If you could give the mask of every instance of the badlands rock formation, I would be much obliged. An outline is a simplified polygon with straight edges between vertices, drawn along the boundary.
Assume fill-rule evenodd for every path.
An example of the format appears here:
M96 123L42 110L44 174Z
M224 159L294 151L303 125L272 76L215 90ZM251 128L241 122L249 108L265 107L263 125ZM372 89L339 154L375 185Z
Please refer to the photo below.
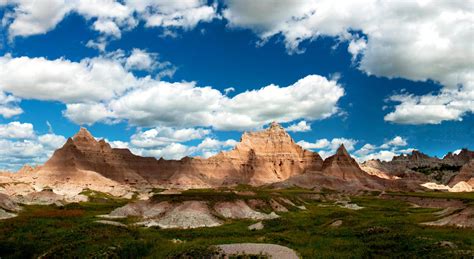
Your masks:
M441 159L436 157L432 157L415 150L410 154L404 154L399 156L395 156L391 161L369 160L361 164L362 169L370 174L377 175L387 175L388 178L399 177L407 179L415 179L424 182L429 182L444 185L448 185L452 187L462 181L468 182L474 174L474 166L469 166L470 161L474 161L474 152L467 149L463 149L457 154L449 153Z
M123 186L144 187L156 186L168 188L196 188L222 186L241 184L259 185L281 181L287 179L292 176L302 174L307 171L318 170L322 165L322 160L319 154L300 148L279 124L273 122L268 129L258 132L244 133L241 140L233 150L226 152L222 152L208 159L186 157L180 160L167 160L136 156L127 149L121 149L113 148L103 140L98 141L83 127L74 137L67 140L66 144L55 152L51 158L39 169L32 173L39 178L54 182L84 182L85 176L92 178L89 183L98 182L102 185L111 188L123 189Z
M300 186L298 187L320 189L324 188L347 192L357 192L365 190L370 190L413 191L422 189L419 184L423 183L416 180L411 180L407 181L403 179L385 179L367 173L361 169L356 161L349 154L342 144L335 154L325 159L320 170L309 171L304 174L295 176L274 186L279 187Z
M246 132L233 150L222 152L208 159L186 157L180 160L166 160L134 155L127 149L112 148L105 140L97 140L84 128L66 142L63 147L55 151L51 158L44 165L33 168L25 165L17 174L5 173L0 174L0 192L11 195L28 197L27 203L43 202L62 199L68 201L83 201L86 197L80 193L87 189L130 198L134 192L145 193L153 188L179 189L198 188L208 188L246 184L254 186L272 184L278 187L295 186L320 189L324 188L352 192L363 190L419 190L422 182L430 182L423 178L414 178L396 179L393 172L399 170L403 171L410 167L439 162L437 158L432 158L415 151L410 155L396 158L391 162L374 161L370 163L366 163L364 167L370 174L362 170L354 159L349 155L344 146L340 147L335 154L323 161L317 153L305 150L294 142L288 133L278 123L272 123L267 129L257 132ZM464 150L457 155L451 154L444 159L455 166L472 158L472 152ZM472 172L472 166L465 169L458 178L469 183L468 175ZM40 195L28 195L33 192L40 192L46 189L53 192L44 192Z
M473 188L474 188L474 159L462 167L459 174L458 174L450 180L449 185L450 186L454 186L460 183L461 182L465 182Z

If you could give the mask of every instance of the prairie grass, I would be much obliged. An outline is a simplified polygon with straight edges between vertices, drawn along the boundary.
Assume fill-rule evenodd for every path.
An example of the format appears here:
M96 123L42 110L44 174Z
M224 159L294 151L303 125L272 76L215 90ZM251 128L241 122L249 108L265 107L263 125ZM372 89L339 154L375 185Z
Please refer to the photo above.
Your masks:
M264 230L248 231L247 226L256 222L249 220L232 220L219 227L186 230L131 227L125 228L95 223L96 215L108 213L115 208L124 205L127 201L106 197L97 197L90 202L70 204L63 207L49 206L27 206L16 218L0 221L0 258L29 258L41 256L49 258L119 257L180 258L202 258L215 253L211 246L218 244L250 242L279 244L294 249L304 258L379 258L410 257L441 258L472 257L474 253L474 230L448 227L429 227L418 223L437 219L433 213L440 209L414 208L402 201L381 199L371 195L351 197L352 202L365 208L357 211L341 208L329 202L322 202L305 198L309 194L319 194L305 189L292 189L278 190L240 186L238 191L253 191L255 196L239 195L229 190L190 190L180 195L156 195L153 199L179 201L189 199L200 199L214 201L251 198L268 199L276 197L285 197L298 204L304 204L307 210L291 210L285 213L280 213L280 218L264 222ZM406 193L398 195L422 195L427 197L461 199L469 204L473 196L464 194L430 193ZM342 220L342 225L336 228L330 225L336 220ZM447 241L453 244L454 248L441 245L441 241Z

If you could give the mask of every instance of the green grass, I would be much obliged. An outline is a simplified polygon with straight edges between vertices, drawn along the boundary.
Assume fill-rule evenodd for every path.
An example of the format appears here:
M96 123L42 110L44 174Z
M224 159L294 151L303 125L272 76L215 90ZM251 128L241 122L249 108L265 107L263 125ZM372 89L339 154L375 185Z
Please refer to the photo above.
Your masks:
M419 225L418 223L437 219L432 213L437 209L413 208L404 202L396 200L385 200L372 196L352 197L352 202L366 208L358 211L349 210L334 206L320 207L323 203L305 199L307 210L295 210L281 214L281 218L264 222L265 228L259 231L248 231L247 226L255 222L248 220L227 221L220 227L185 230L129 227L125 228L93 223L96 219L96 215L108 213L115 208L123 205L126 201L109 198L78 204L70 204L62 208L51 206L26 206L24 211L16 218L0 221L0 258L29 258L44 255L51 258L84 257L126 257L177 258L185 256L197 258L214 253L209 247L216 244L248 242L262 242L284 245L296 250L303 258L418 257L432 258L473 256L474 242L474 230L445 227L430 227ZM254 191L256 196L241 196L231 192L208 190L190 190L180 195L156 195L155 199L174 199L175 201L200 198L215 201L257 197L261 198L284 197L296 202L306 194L316 194L308 190L298 189L275 190L240 187L242 191ZM456 245L458 249L450 249L437 244L441 241L449 241ZM336 228L329 225L337 219L343 220L343 224ZM459 194L455 198L470 199L471 195ZM439 197L437 193L425 194L430 197ZM173 242L174 238L183 242Z
M463 202L473 204L474 202L474 192L443 192L439 191L441 192L417 192L395 193L387 193L394 196L410 196L415 197L430 198L449 199L462 200Z

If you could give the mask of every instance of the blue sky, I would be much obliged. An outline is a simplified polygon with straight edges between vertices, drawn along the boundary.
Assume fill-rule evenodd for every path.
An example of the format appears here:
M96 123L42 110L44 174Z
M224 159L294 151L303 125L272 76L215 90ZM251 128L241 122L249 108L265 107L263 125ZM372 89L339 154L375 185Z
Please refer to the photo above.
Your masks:
M474 68L473 31L473 6L471 1L420 1L409 4L365 0L358 3L342 1L336 4L324 1L232 1L206 2L195 0L150 2L146 1L70 1L50 0L49 9L33 5L32 1L4 0L0 2L0 114L0 166L7 169L17 169L22 163L40 164L83 124L97 137L107 138L115 147L127 147L137 154L156 157L177 158L187 155L209 156L219 151L231 148L244 130L260 129L273 120L281 122L301 145L327 156L343 142L359 160L374 158L389 159L393 156L418 149L431 155L441 156L464 147L474 149L474 89L472 76Z

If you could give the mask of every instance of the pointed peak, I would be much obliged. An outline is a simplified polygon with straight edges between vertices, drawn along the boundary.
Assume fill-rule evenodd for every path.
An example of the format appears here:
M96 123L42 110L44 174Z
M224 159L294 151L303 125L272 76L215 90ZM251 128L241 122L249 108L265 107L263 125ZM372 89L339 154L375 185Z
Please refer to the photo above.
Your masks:
M74 135L73 139L75 140L79 138L84 139L93 139L95 140L91 133L84 127L81 127L79 131Z
M284 129L278 122L274 121L273 122L272 121L267 129L270 131L284 131Z
M340 155L346 156L350 156L344 145L345 144L341 144L338 149L337 148L336 154L342 156Z

